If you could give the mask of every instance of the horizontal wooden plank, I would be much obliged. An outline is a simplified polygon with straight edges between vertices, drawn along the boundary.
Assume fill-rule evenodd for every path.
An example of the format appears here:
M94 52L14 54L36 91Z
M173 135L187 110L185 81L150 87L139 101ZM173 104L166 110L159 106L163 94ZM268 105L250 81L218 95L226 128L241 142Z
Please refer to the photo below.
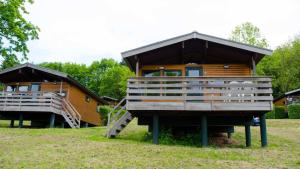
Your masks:
M240 100L252 100L256 101L263 100L268 100L272 101L274 97L270 96L247 96L243 97L229 96L126 96L127 100L175 100L181 100L183 101L188 100L193 101L191 100L207 101L222 100L227 101L227 100L231 101L235 100L239 101Z
M239 87L254 87L256 88L261 87L268 88L272 87L271 83L252 84L240 84L242 83L234 84L208 84L194 83L184 84L180 83L172 84L148 84L142 83L144 84L138 84L134 83L132 84L128 84L127 87L130 88L139 88L143 87L144 88L155 88L168 87L203 87L218 88L222 87L225 88L232 87L230 88Z
M196 93L215 94L227 94L231 93L238 94L272 94L272 90L270 89L264 89L246 90L234 90L218 89L220 90L214 89L206 89L202 90L188 89L130 89L130 88L126 90L128 94L145 94L149 93L153 94L157 93L158 94L164 93L162 94L171 94L169 93L176 94L192 93Z
M267 111L271 110L270 102L244 103L185 103L165 102L129 102L127 105L127 109L130 110L151 110L153 111L158 110L156 111L163 110L168 110L181 111L179 110L188 111Z

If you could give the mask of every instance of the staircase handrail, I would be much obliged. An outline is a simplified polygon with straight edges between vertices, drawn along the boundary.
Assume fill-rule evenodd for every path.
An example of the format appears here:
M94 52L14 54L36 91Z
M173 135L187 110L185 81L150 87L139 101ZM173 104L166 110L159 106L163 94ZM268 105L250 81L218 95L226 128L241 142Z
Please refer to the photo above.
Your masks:
M122 110L124 107L125 106L121 107L121 109L117 112L113 118L112 117L113 112L121 106L124 101L126 101L126 98L124 98L115 106L114 106L113 110L110 111L108 115L107 127L109 127L112 121L116 119L116 114L118 116L120 114L120 110Z

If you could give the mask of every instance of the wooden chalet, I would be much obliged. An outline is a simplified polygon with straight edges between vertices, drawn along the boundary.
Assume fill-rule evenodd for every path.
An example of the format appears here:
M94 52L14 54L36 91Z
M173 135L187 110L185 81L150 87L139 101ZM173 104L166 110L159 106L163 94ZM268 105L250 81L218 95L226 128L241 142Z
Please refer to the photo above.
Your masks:
M138 117L138 125L148 125L153 135L153 143L158 144L158 138L160 129L164 127L178 128L182 127L195 128L199 128L201 135L201 140L202 146L207 146L208 142L208 134L216 130L229 133L233 126L240 125L245 126L246 140L246 146L251 146L251 136L250 127L253 116L260 116L261 145L266 147L267 141L265 113L272 110L272 92L271 77L256 76L256 64L266 55L271 55L272 51L270 50L207 35L195 32L161 41L131 50L122 53L123 58L131 69L137 75L128 80L127 95L118 106L128 111L124 114L117 112L114 117L110 117L108 126L107 137L115 137L134 117Z
M14 67L4 70L0 72L0 82L4 84L4 90L0 94L0 119L11 120L11 127L14 127L14 120L19 120L19 127L23 127L23 120L30 120L33 127L45 127L47 126L54 127L58 125L64 127L66 123L69 125L65 127L79 128L82 126L95 126L100 125L101 121L99 113L97 111L97 106L106 102L68 75L64 73L41 67L28 63Z
M297 89L287 92L283 95L275 99L274 99L273 103L277 106L288 106L289 104L293 104L300 103L300 88L298 89Z

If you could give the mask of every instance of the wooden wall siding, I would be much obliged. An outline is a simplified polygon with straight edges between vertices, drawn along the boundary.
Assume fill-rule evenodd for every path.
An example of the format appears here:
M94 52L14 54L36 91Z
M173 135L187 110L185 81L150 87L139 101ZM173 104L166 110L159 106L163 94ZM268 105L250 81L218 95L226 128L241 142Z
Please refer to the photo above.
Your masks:
M52 92L56 91L60 91L61 84L60 82L56 83L49 83L49 82L47 83L43 82L45 83L41 83L41 91L52 91ZM65 82L63 82L62 86L62 90L66 92L68 92L69 84Z
M99 113L97 113L97 104L98 104L96 100L92 98L90 98L90 102L86 102L86 94L76 87L71 85L69 89L69 92L68 99L71 103L77 110L81 115L81 120L95 125L100 125L101 120L100 117Z
M282 98L274 102L275 105L278 106L285 106L286 98L285 96L284 98Z
M229 68L227 69L224 68L224 64L183 64L179 65L148 65L142 66L140 70L139 71L139 76L142 76L142 72L145 70L159 70L161 66L165 68L165 70L181 70L182 72L182 76L186 76L185 72L185 68L188 67L202 67L203 69L203 75L206 76L251 76L251 69L249 65L243 64L229 64Z
M203 65L204 75L207 76L250 76L251 74L251 70L249 66L248 65L240 64L230 64L228 69L226 69L224 68L224 64L205 64Z

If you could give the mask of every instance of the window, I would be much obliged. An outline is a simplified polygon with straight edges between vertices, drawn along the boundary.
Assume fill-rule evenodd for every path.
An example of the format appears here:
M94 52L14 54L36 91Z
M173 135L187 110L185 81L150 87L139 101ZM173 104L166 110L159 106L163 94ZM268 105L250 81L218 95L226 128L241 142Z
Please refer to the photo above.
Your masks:
M92 101L91 100L91 97L86 95L85 97L85 101L88 102Z
M40 84L32 84L31 86L31 90L32 92L36 92L40 91Z
M143 76L148 77L153 77L160 76L160 70L146 70L144 71L143 72Z
M19 86L18 89L19 92L27 92L29 88L29 86L23 85L24 86Z
M16 86L14 85L10 85L6 87L6 91L9 92L15 92L16 90Z
M182 76L182 71L178 70L165 70L164 72L164 76Z

